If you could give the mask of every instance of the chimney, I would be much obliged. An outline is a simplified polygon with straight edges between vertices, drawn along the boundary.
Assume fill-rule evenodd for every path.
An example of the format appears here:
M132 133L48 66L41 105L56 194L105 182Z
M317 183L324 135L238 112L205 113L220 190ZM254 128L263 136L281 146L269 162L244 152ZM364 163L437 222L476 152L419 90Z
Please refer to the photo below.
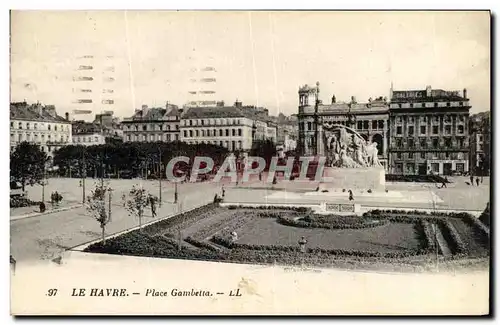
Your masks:
M235 102L234 106L240 108L242 107L242 102L237 100Z
M463 98L466 99L467 99L467 90L465 87L463 90Z
M426 97L432 97L432 89L430 85L429 84L426 88Z
M355 96L351 96L351 103L356 104L354 103L358 103L356 101L356 97Z
M65 116L66 121L69 121L69 113L67 112L66 111Z

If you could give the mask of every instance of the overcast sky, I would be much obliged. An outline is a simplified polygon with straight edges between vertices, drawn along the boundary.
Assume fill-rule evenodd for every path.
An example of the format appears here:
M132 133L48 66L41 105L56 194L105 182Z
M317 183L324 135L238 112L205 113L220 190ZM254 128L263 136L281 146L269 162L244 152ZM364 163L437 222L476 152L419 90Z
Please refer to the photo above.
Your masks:
M135 108L144 104L160 106L168 101L182 106L188 99L190 70L196 63L217 68L217 98L229 104L237 98L247 104L266 106L273 115L282 112L288 115L297 111L299 85L320 81L322 101L329 102L333 93L340 102L356 95L358 101L366 101L369 97L388 96L392 81L395 90L424 89L426 85L447 90L461 90L467 88L474 112L490 110L490 25L488 12L208 12L136 11L66 12L12 12L11 41L11 100L55 104L60 115L73 109L72 78L79 63L76 58L85 55L100 57L113 56L112 63L115 67L115 113L119 116L130 116Z

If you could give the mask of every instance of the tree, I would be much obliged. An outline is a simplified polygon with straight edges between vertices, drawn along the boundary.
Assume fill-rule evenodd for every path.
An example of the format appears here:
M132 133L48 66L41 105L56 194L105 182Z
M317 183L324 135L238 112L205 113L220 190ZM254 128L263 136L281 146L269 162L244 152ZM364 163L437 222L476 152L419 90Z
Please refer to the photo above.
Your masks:
M99 184L92 190L87 198L86 208L93 218L99 222L102 232L102 236L103 246L105 243L105 226L110 222L109 214L106 210L106 204L105 197L106 199L106 194L113 190L105 185L103 186Z
M24 191L26 185L32 185L39 184L43 181L44 177L45 164L47 160L47 154L41 151L39 145L30 144L27 142L21 142L10 156L10 173L12 180L22 183L22 190Z
M252 148L250 154L251 156L255 156L264 158L266 162L266 167L268 167L272 158L272 157L276 156L276 147L274 143L272 141L268 140L258 140L253 142Z
M138 218L139 222L139 228L142 229L142 218L144 214L144 211L147 207L149 203L149 196L147 192L144 188L140 187L133 186L129 193L129 200L127 201L126 208L130 215Z

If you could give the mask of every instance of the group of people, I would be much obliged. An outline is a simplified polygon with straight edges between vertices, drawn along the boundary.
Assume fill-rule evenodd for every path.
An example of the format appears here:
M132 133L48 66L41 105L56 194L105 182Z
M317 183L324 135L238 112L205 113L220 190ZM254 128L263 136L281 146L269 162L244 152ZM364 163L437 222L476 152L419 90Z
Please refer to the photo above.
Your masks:
M476 177L475 180L477 186L479 186L480 183L483 183L483 177L479 178L480 177ZM474 186L474 176L472 175L470 175L470 185L473 186Z

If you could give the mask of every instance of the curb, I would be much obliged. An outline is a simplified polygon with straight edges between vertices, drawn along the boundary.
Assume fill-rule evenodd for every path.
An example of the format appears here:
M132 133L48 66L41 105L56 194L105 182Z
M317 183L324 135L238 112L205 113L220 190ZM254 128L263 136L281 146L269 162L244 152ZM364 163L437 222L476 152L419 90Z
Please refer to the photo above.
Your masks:
M211 204L209 203L200 205L190 209L179 212L175 212L162 218L161 218L144 223L140 226L136 226L111 234L105 236L106 240L114 238L129 232L131 232L155 223L171 218L177 215L192 211L206 205ZM64 251L71 251L82 252L87 247L95 243L102 241L102 238L98 238L69 248Z
M76 205L57 209L48 210L42 213L40 212L36 212L18 216L12 216L9 221L14 221L22 219L30 218L60 212L70 210L81 207L83 207L83 205L79 204L80 205Z

